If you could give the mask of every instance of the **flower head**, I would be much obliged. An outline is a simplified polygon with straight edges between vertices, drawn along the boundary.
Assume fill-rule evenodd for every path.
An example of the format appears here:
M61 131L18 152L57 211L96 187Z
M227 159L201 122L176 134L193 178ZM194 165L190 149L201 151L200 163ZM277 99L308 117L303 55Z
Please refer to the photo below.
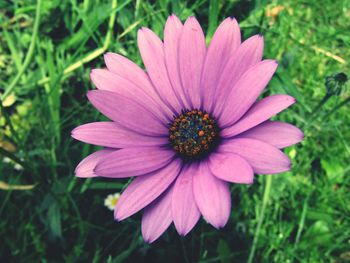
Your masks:
M114 193L116 194L111 194L106 197L104 201L104 204L109 210L114 211L114 209L117 204L120 197L120 193Z
M262 60L263 50L263 37L257 34L241 43L240 29L235 19L227 18L218 27L207 49L202 28L194 17L189 17L184 24L173 14L166 22L163 41L149 29L141 28L138 32L138 45L146 72L125 57L109 52L104 56L107 69L94 69L90 76L97 89L88 93L89 100L100 112L109 118L111 122L94 122L77 127L72 133L73 137L84 142L105 147L84 159L76 168L76 177L92 177L97 176L115 178L135 177L122 194L115 209L115 217L119 222L143 209L142 234L146 242L154 242L173 222L180 235L185 235L194 227L201 216L215 228L223 228L229 219L231 207L229 183L252 184L255 174L269 174L285 172L291 168L290 159L279 149L301 142L304 133L290 124L269 119L295 102L293 97L286 95L274 95L258 100L259 96L274 74L278 64L273 60Z

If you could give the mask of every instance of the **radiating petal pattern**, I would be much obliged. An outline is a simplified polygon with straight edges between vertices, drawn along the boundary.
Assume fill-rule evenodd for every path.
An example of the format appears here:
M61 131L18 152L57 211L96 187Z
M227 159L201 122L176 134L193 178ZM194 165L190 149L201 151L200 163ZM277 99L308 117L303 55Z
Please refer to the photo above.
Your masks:
M123 56L118 54L110 52L104 55L106 65L109 70L122 78L131 82L136 85L139 89L143 89L148 95L154 99L154 101L158 103L163 106L164 105L155 90L146 73L136 64L130 60ZM167 110L164 107L163 110Z
M214 96L212 97L211 104L209 107L213 112L216 117L222 110L225 104L223 103L226 99L226 98L242 75L250 68L256 64L261 61L263 53L264 42L263 41L263 37L259 35L254 35L256 36L251 37L245 41L238 47L234 53L229 59L224 68L221 74L221 76L216 85Z
M179 173L181 168L181 163L179 160L175 160L161 170L145 175L135 178L122 194L119 200L115 209L115 218L119 221L124 219L132 215L142 209L148 205L163 193L170 185L175 179Z
M265 142L274 146L278 148L282 148L290 146L298 143L303 140L304 136L302 131L296 127L290 124L282 122L276 121L267 121L243 133L239 134L239 138L247 138L256 139Z
M156 147L134 147L132 148L126 148L118 150L113 153L108 155L102 160L98 162L94 171L98 176L114 178L123 178L143 175L157 170L165 166L170 163L174 156L174 152L169 150Z
M167 137L154 137L142 135L126 129L119 126L113 122L93 122L95 123L90 123L79 126L72 131L72 137L78 140L88 143L101 146L113 148L135 147L146 146L151 146L164 145L168 143Z
M201 92L200 82L202 71L203 66L206 53L206 47L205 38L202 30L197 20L193 17L189 17L186 21L183 28L180 40L179 47L179 70L183 87L187 96L191 103L192 108L200 108L201 104L201 100L200 96Z
M185 236L196 224L200 217L200 213L198 209L194 198L193 191L193 176L197 169L196 165L192 165L189 167L185 167L180 174L175 183L173 192L172 197L172 211L174 223L177 230L180 235Z
M164 193L153 202L145 208L142 218L142 226L141 224L142 235L144 239L147 243L152 243L162 235L170 225L172 221L172 212L171 208L172 194L172 190L173 186L170 186Z
M214 176L210 171L205 161L200 164L200 169L198 169L196 173L193 177L193 186L194 196L198 207L205 220L216 228L218 229L224 227L229 219L231 207L231 199L229 187L228 183L221 180Z
M170 81L174 90L174 92L179 100L182 107L186 108L190 108L189 99L185 95L184 89L183 89L180 77L178 65L179 53L178 47L181 34L183 26L179 18L174 15L170 15L167 20L164 31L164 48L165 60L168 73Z
M254 172L250 164L243 158L236 154L230 153L213 153L209 158L209 168L213 175L220 179L228 182L244 184L252 184L254 177Z
M109 154L114 152L116 150L108 149L104 149L95 152L84 158L78 165L75 170L75 175L78 177L84 178L95 177L97 176L94 172L97 163Z
M220 123L223 128L233 124L246 113L246 112L252 105L266 86L277 68L277 63L273 60L265 60L257 64L249 69L237 82L234 86L231 91L227 96L227 99L220 115L219 120Z
M91 103L103 114L120 125L139 133L151 136L162 136L167 135L168 131L166 126L153 114L147 109L142 106L132 99L122 95L108 91L97 90L93 91L89 91L88 96Z
M249 110L238 122L222 131L221 136L228 138L243 132L267 120L277 114L291 105L295 103L295 99L288 95L272 95L261 100L254 104Z
M253 168L254 172L260 174L271 174L284 172L290 170L291 163L288 157L282 152L277 148L271 145L261 141L253 139L239 138L226 141L221 145L219 150L224 153L229 152L239 155L248 161Z
M211 109L215 92L216 87L220 77L227 62L239 46L241 42L241 37L240 30L238 24L236 20L231 18L226 18L219 26L214 34L208 49L205 60L204 64L203 71L201 78L201 93L203 101L202 104L204 109Z
M149 76L156 90L159 95L163 100L173 111L175 114L181 110L181 105L179 101L176 96L169 79L167 69L165 63L163 44L159 37L150 30L146 28L143 28L138 31L138 44L141 56L144 64L147 70Z
M93 69L90 75L91 79L97 88L101 90L105 90L115 92L130 98L136 101L144 107L148 108L152 112L155 114L165 123L169 122L169 117L171 117L171 113L167 107L162 103L158 96L155 92L152 86L148 87L146 86L151 85L149 81L146 80L140 83L145 86L140 87L134 82L128 78L119 75L111 71L104 69ZM137 70L135 74L135 78L137 81L139 75ZM107 57L112 55L106 56Z
M91 71L91 79L98 90L90 91L87 96L95 108L111 120L81 125L72 131L72 137L78 140L107 148L96 152L85 158L76 168L76 176L81 177L134 178L122 194L115 208L114 215L118 221L128 218L143 209L142 226L142 237L150 244L160 237L173 221L178 234L185 236L194 228L201 216L215 228L223 228L230 218L231 200L229 183L252 184L254 180L254 173L263 174L281 173L291 169L291 161L280 149L300 142L304 135L298 128L286 123L269 120L274 116L294 103L295 99L288 95L272 95L257 101L277 69L277 62L273 60L262 60L264 45L263 36L256 35L241 43L241 31L235 18L227 18L218 26L207 48L206 38L196 18L190 16L184 24L173 14L167 19L164 29L164 43L152 30L142 27L137 34L137 42L145 70L122 55L111 53L104 54L107 69L96 69Z

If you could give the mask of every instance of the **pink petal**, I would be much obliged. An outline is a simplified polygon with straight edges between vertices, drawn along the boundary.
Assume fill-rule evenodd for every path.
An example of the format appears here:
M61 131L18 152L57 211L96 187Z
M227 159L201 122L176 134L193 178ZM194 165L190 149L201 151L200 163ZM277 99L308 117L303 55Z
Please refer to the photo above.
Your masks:
M168 143L167 137L154 137L142 135L129 130L124 129L113 122L95 122L82 125L76 128L72 132L72 137L78 140L88 143L101 146L113 148L135 147L144 146L151 146L164 145Z
M253 139L239 138L233 139L227 141L220 146L220 151L226 153L224 152L234 153L242 157L247 160L252 167L255 173L264 174L271 174L284 172L290 170L291 166L291 163L288 157L281 151L277 148L271 145L261 141Z
M144 64L147 70L149 76L156 90L159 95L168 106L172 109L174 113L180 111L182 107L177 99L171 84L169 80L167 69L165 63L165 59L164 55L163 44L159 37L150 30L151 29L143 28L138 31L138 45L141 55Z
M108 149L104 149L95 152L91 154L82 160L78 165L75 170L75 175L78 177L84 178L95 177L97 176L94 172L97 163L109 154L117 150Z
M225 101L227 96L240 78L247 70L256 64L261 61L263 53L264 44L263 37L259 35L254 35L256 36L251 37L242 43L230 58L222 72L221 77L218 81L216 88L215 96L210 109L212 109L214 114L217 115L221 112L224 105L223 101ZM213 107L215 104L215 108Z
M209 158L209 168L213 175L217 177L222 180L234 183L247 184L252 184L254 177L254 173L252 168L248 162L237 154L229 153L212 153Z
M183 169L176 181L172 197L172 211L174 223L177 230L180 235L185 236L195 225L198 221L200 217L200 213L195 202L193 194L193 184L192 179L196 169L196 165L192 165L189 167Z
M222 131L221 136L228 138L241 133L267 120L285 109L291 105L295 103L295 99L288 95L272 95L261 100L255 103L249 110L238 122Z
M203 103L203 109L211 109L213 101L215 90L220 77L227 62L236 49L238 48L241 42L241 36L239 27L237 22L235 19L227 18L220 24L215 33L211 41L205 60L201 80Z
M112 72L105 69L94 69L91 73L91 79L98 89L103 90L112 91L132 99L142 106L148 109L156 115L162 122L166 124L170 120L168 116L173 116L165 111L165 105L163 104L163 108L159 103L160 101L155 102L153 98L149 94L148 90L145 90L139 87L129 80L118 75Z
M87 95L91 103L103 114L107 117L114 121L118 124L124 127L132 130L136 132L151 136L158 136L167 135L168 131L166 125L163 125L159 118L153 114L147 109L132 99L123 95L116 93L108 91L98 90L89 91Z
M135 147L133 148L129 148L121 149L109 155L98 163L95 169L95 173L100 176L104 177L119 178L123 178L127 177L144 175L159 169L165 166L170 162L174 155L173 151L156 147Z
M219 119L221 127L226 127L234 123L244 115L244 114L252 105L266 86L277 68L277 64L276 61L270 60L264 60L249 69L238 81L234 86L228 96Z
M164 31L164 48L165 60L167 69L169 76L169 78L175 93L181 104L184 108L190 108L189 102L185 95L181 82L178 66L178 59L179 55L178 50L178 45L183 26L180 20L174 15L170 15L167 20Z
M172 212L171 208L172 194L172 190L173 186L170 186L164 193L153 202L145 208L142 218L142 226L141 224L142 235L144 239L147 243L152 243L162 235L170 225L172 221Z
M290 124L282 122L274 121L267 121L239 135L240 138L247 138L256 139L265 142L274 146L278 148L282 148L290 146L298 143L303 140L304 136L302 131L296 127Z
M179 173L181 168L181 162L178 160L174 160L162 169L147 175L142 176L135 178L122 194L119 200L115 209L115 218L119 221L124 219L132 215L142 209L148 205L162 194L170 185L175 179Z
M132 61L121 55L114 53L110 52L104 55L105 62L109 71L113 72L113 73L126 81L127 80L132 83L139 88L143 90L148 94L155 98L159 98L153 87L146 73L136 64Z
M231 207L231 200L229 187L228 183L223 181L212 175L205 161L200 164L200 168L193 177L193 186L194 196L198 207L205 220L216 228L218 229L224 227L229 219Z
M200 80L206 52L206 47L205 38L202 30L197 20L193 17L189 17L186 21L183 28L180 40L179 47L179 70L183 87L185 91L187 98L190 99L192 108L200 108L201 105L200 96L201 91L200 86Z
M97 88L101 90L106 90L129 95L134 96L139 93L140 93L147 96L145 92L138 87L132 82L124 78L123 78L116 74L106 69L93 69L91 72L90 76L92 81Z

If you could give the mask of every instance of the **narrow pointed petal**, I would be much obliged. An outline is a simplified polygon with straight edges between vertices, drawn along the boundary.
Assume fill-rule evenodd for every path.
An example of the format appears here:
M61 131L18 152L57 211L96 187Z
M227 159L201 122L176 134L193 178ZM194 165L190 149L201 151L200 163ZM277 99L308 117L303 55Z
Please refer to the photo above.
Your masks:
M227 152L234 153L246 159L253 168L254 172L260 174L271 174L284 172L290 170L291 166L290 159L281 151L277 148L269 144L259 140L242 138L238 138L236 139L232 139L227 141L221 145L219 150L222 152Z
M248 162L243 158L236 154L230 153L214 153L210 155L208 166L209 164L209 168L213 175L222 180L229 182L243 184L252 184L254 177L254 173L252 168Z
M122 194L116 206L114 215L116 220L120 221L134 214L142 209L148 205L162 194L171 184L175 179L179 173L181 168L181 162L178 160L174 160L162 169L147 175L142 176L135 178Z
M116 74L106 69L93 69L91 72L90 76L92 81L97 88L101 90L106 90L129 95L134 96L140 93L142 94L146 94L140 89L132 82L124 78L123 78Z
M222 127L226 127L234 123L243 116L256 100L268 83L272 77L277 68L277 62L273 60L265 60L252 67L240 78L232 89L227 98L220 116L219 121Z
M288 95L272 95L261 100L254 104L249 110L238 122L231 126L223 130L221 135L226 138L228 138L241 133L269 119L290 106L295 103L295 99Z
M151 172L158 170L170 163L174 155L172 151L164 149L157 147L137 147L129 148L121 149L107 156L96 165L95 172L98 176L114 178L124 178L128 177L144 175Z
M164 193L144 209L144 212L142 218L142 223L141 227L142 235L146 243L152 243L162 235L170 225L172 221L172 212L171 208L172 196L172 190L173 186L170 186Z
M192 108L200 108L201 104L200 96L201 92L200 82L202 70L206 53L206 47L205 38L202 30L197 20L193 17L189 17L186 21L183 28L180 40L179 47L179 70L183 87L185 91L187 98L191 99L191 104Z
M183 169L176 181L174 186L174 190L172 196L172 211L174 223L177 230L179 234L183 236L187 235L189 231L193 228L198 221L200 217L200 213L195 202L193 192L193 184L192 179L196 169L196 165L192 165L189 167Z
M79 126L72 131L72 137L76 139L87 143L106 147L115 148L135 147L146 146L155 146L164 145L168 143L167 137L155 137L147 136L133 132L133 131L124 129L113 122L93 122L95 123L90 123Z
M179 18L174 15L170 15L167 20L164 31L164 48L165 60L167 69L169 76L169 78L175 93L181 104L184 108L190 108L189 100L186 97L182 85L179 72L178 65L178 59L179 55L178 48L180 38L183 26Z
M215 86L216 86L215 94L213 102L211 102L215 104L210 105L210 109L212 109L215 115L221 112L224 105L223 101L225 101L227 96L235 86L235 85L242 75L250 68L262 60L264 44L263 37L259 35L254 35L256 36L251 37L242 43L237 49L226 64L223 70L220 78Z
M82 160L78 165L75 170L75 176L83 178L95 177L97 176L94 172L97 163L103 159L103 158L109 154L117 150L108 149L104 149L95 152L91 154Z
M228 183L221 180L214 176L210 171L208 167L207 163L203 162L200 164L200 168L193 177L193 189L196 202L199 209L205 220L216 228L218 229L224 227L229 219L231 207L231 199L229 187Z
M91 103L103 114L107 117L114 121L118 124L136 132L147 135L152 136L159 136L166 135L168 131L166 126L161 122L159 118L152 113L147 109L132 99L123 95L108 91L98 90L89 91L87 95Z
M165 105L161 102L159 98L155 95L151 91L154 87L147 88L138 86L133 82L131 80L105 69L93 69L90 75L92 81L96 87L100 90L105 90L115 92L122 95L126 96L134 100L142 106L147 108L151 111L155 113L164 123L168 123L169 119L169 116L173 116L167 110ZM135 76L136 80L138 75L136 71Z
M278 148L284 148L293 145L302 141L304 137L304 135L302 131L296 127L290 124L282 122L276 121L267 121L239 135L240 138L245 138L256 139L265 142L274 146Z
M239 27L237 22L235 19L227 18L221 23L214 34L208 49L205 60L204 64L203 71L201 78L201 85L203 101L203 108L207 109L211 109L215 91L218 82L221 75L226 64L229 59L239 46L241 42L241 36Z
M143 28L138 31L138 45L141 55L142 59L147 71L150 78L157 92L167 106L169 106L173 111L175 113L181 110L181 105L176 96L173 89L169 79L167 69L165 63L163 44L159 37L150 30L146 28Z

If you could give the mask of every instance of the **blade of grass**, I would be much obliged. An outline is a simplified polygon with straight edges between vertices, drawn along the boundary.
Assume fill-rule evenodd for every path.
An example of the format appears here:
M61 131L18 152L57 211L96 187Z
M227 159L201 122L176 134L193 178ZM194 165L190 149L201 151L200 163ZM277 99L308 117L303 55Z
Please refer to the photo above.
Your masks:
M259 217L257 226L255 232L253 242L247 263L252 263L253 261L256 248L259 238L259 236L261 228L264 218L265 214L265 210L268 202L271 189L272 181L272 176L270 175L266 175L266 179L264 192L262 204Z
M28 51L27 53L22 67L8 87L5 91L1 98L2 101L11 93L14 88L29 65L33 56L35 44L38 33L40 21L41 11L41 0L37 0L36 10L34 26L33 30L33 34L31 40Z

